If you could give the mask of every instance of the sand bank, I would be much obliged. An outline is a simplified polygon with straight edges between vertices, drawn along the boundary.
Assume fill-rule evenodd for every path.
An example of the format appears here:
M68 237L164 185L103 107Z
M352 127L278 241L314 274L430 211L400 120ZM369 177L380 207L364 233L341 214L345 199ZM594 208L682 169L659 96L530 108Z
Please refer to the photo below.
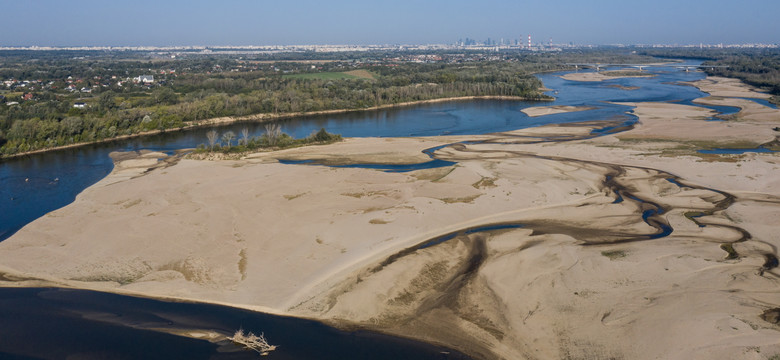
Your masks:
M708 77L705 79L689 83L710 94L711 96L698 99L694 101L700 104L739 107L740 111L736 114L727 116L727 119L741 121L770 123L776 125L780 119L780 110L769 107L748 99L768 99L772 96L754 87L743 83L737 79L733 79L720 77Z
M638 72L635 74L633 74L626 72L613 73L615 74L610 76L610 72L578 72L568 73L561 76L562 79L573 81L598 82L613 79L623 78L638 77L644 77L653 76L652 74L642 73Z
M641 123L632 131L617 135L619 139L626 140L633 139L690 141L709 142L722 145L727 148L727 144L742 143L758 145L775 140L776 133L764 121L710 121L718 114L713 110L694 106L669 103L645 102L643 103L620 103L624 105L634 106L633 114L639 117ZM760 116L762 117L771 112L780 117L780 111L765 107L768 111ZM734 105L739 99L723 100L724 104ZM756 119L752 115L749 119Z
M695 103L707 105L730 106L737 107L741 110L738 113L724 116L723 119L730 120L760 122L777 125L780 121L780 110L769 107L748 99L710 96L704 98L696 99Z
M710 110L669 103L635 103L640 122L632 131L592 139L589 132L603 123L557 125L482 136L389 139L381 138L348 139L340 143L247 155L233 160L170 159L161 154L120 157L113 173L79 195L74 203L40 218L0 244L0 282L7 286L59 285L212 302L318 319L347 328L365 328L444 344L483 359L616 358L766 358L780 353L780 328L760 316L778 306L778 270L765 265L768 256L777 256L776 220L780 214L780 157L772 154L723 155L704 159L694 152L701 142L764 141L774 137L764 122L707 122ZM434 155L457 165L402 173L355 168L279 164L277 159L308 159L328 163L418 163L430 160L421 150L450 143ZM734 258L721 246L733 247Z
M595 109L595 107L585 106L564 106L559 105L555 106L544 106L530 107L520 110L527 115L531 117L535 117L554 114L563 113L583 111Z
M710 76L704 79L689 83L708 93L712 96L723 97L730 97L741 98L745 97L752 98L767 99L772 96L754 87L744 83L737 79L713 76Z

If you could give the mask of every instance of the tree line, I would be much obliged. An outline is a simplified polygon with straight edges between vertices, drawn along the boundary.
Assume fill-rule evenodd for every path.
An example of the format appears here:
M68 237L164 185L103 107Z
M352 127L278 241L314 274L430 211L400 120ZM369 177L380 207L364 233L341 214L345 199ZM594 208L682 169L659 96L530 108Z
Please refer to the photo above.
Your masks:
M89 67L76 60L51 59L42 63L56 66L48 70L51 81L64 83L62 79L82 77L95 84L90 94L64 92L61 88L33 90L34 100L10 106L0 104L0 154L5 155L83 142L89 142L147 131L181 128L196 121L218 117L257 114L278 114L343 109L360 109L383 105L451 97L474 96L514 96L541 100L540 82L531 72L556 68L550 64L515 61L498 61L463 64L412 64L374 65L328 64L312 70L309 64L285 63L240 68L237 61L207 59L176 64L180 69L174 75L167 73L159 78L166 82L147 85L126 82L122 87L105 79L112 74L122 72L132 75L147 71L150 63L140 62L131 67L124 61L116 63L93 61ZM286 73L350 70L355 68L365 69L374 75L374 79L304 79L287 77ZM22 65L11 69L0 70L0 74L20 76L34 72ZM158 69L173 66L169 61L153 64ZM72 107L77 100L87 103L83 108Z

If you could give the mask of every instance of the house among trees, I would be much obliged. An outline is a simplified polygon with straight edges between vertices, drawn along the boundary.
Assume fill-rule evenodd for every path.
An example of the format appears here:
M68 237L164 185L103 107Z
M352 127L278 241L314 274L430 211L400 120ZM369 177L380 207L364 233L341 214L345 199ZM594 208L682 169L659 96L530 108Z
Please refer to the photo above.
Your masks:
M143 83L147 84L155 82L154 81L154 76L152 75L141 75L135 78L134 77L134 81L138 83Z
M81 109L86 107L86 103L82 102L77 102L72 106L75 108L79 108Z

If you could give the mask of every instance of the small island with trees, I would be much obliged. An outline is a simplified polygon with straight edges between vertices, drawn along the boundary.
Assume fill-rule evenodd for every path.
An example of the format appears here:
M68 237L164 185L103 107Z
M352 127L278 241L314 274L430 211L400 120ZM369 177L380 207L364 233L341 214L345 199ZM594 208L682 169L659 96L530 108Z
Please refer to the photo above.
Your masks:
M337 134L332 134L328 132L323 128L315 132L304 138L296 139L289 135L281 131L281 126L277 123L270 123L265 126L265 133L260 136L254 137L249 137L249 131L247 127L243 127L239 138L233 131L227 131L221 134L216 130L212 129L206 133L208 144L202 144L192 153L199 154L219 153L230 154L243 153L262 150L275 150L314 144L329 144L339 141L343 138ZM237 142L233 146L233 140Z

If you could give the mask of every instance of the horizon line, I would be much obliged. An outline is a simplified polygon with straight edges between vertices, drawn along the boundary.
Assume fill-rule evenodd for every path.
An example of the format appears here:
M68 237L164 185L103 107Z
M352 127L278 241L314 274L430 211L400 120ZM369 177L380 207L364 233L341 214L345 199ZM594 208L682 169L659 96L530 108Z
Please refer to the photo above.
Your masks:
M0 46L0 51L17 50L66 50L70 49L85 50L135 50L139 49L160 50L173 50L240 49L274 50L281 48L335 48L339 47L356 48L366 48L387 49L409 47L437 47L445 49L528 49L527 45L523 44L515 45L511 44L493 45L482 44L464 45L449 43L402 43L368 44L332 43L330 44L292 44L252 45L248 44L240 45L221 44L217 45L206 45L202 44L196 45L30 45ZM593 47L690 47L713 48L742 47L756 47L775 48L780 47L780 43L745 42L741 43L630 43L586 44L558 43L548 44L539 42L532 45L531 48L548 47L568 47L572 48Z

